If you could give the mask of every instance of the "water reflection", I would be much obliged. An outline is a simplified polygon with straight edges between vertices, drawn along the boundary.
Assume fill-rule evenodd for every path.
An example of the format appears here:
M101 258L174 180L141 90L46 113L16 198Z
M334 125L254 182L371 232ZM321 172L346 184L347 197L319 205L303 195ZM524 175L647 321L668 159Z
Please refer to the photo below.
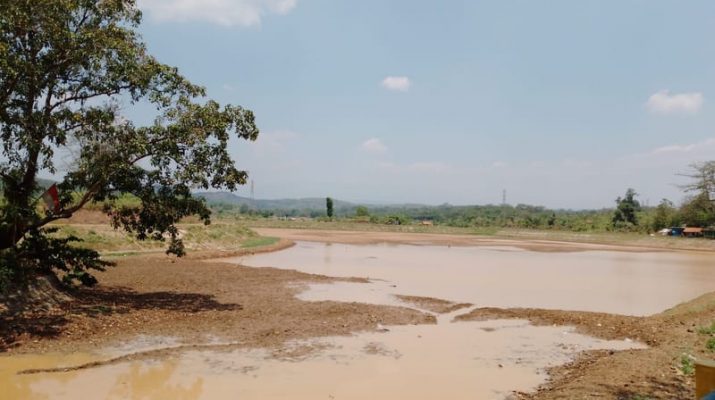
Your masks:
M142 363L132 363L128 371L122 373L118 376L114 387L109 394L109 398L124 399L157 399L190 400L199 399L204 390L204 379L200 376L172 383L179 362L174 359L170 359L149 367Z
M82 364L90 360L95 361L103 358L89 355L72 356L53 354L36 356L3 357L0 361L0 398L5 399L30 400L59 399L159 399L193 400L200 398L204 392L204 379L200 374L191 376L179 374L178 369L183 362L177 359L168 359L160 361L144 362L138 361L69 372L17 375L18 371L39 367L48 368ZM67 363L68 357L74 363Z
M545 380L543 368L567 362L578 351L609 348L618 349L640 347L632 343L599 340L576 334L570 328L530 326L526 321L499 321L451 323L448 315L436 325L403 326L391 327L388 332L295 342L288 345L285 351L255 349L224 352L208 351L190 351L162 360L132 362L64 373L14 376L15 371L39 364L19 357L0 358L3 374L0 378L3 399L230 399L392 399L399 398L422 399L446 398L453 399L502 399L513 390L529 391ZM33 360L44 366L64 363L61 354ZM302 354L302 357L272 357L277 354Z

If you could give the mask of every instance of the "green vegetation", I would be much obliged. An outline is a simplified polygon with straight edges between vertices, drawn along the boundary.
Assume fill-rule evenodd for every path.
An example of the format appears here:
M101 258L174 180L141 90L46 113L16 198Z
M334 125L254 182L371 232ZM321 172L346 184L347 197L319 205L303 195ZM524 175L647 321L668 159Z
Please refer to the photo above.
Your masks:
M232 251L241 248L255 248L274 244L280 239L271 237L263 237L241 224L231 221L217 221L209 225L205 225L201 223L181 223L177 225L179 233L187 249L191 251L204 250ZM104 256L114 258L153 252L162 252L166 244L162 241L150 239L139 240L134 236L121 230L116 230L108 225L56 225L57 231L54 236L58 238L76 237L81 240L77 245L100 252Z
M369 211L367 207L363 206L357 206L355 210L355 216L358 217L369 217Z
M629 400L652 400L652 398L650 397L638 394L630 397Z
M712 322L710 326L700 327L698 331L698 333L705 335L715 335L715 322Z
M272 237L255 237L247 239L241 244L241 248L250 248L268 246L272 245L278 242L280 238Z
M698 328L698 333L702 335L710 336L705 343L705 348L711 352L715 352L715 322L712 322L710 326L706 326Z
M643 208L635 213L639 225L631 225L626 229L621 226L614 227L612 223L614 210L610 209L594 210L557 210L521 204L516 206L506 205L456 206L449 205L431 206L412 205L398 206L371 206L367 217L358 215L358 206L335 210L333 219L346 222L355 221L363 222L368 221L375 224L398 224L402 225L417 224L423 221L431 221L435 225L478 230L527 229L590 233L620 231L624 232L647 233L655 231L653 221L656 217L657 208ZM325 210L300 210L295 208L258 210L242 209L243 207L223 203L218 205L210 204L216 215L225 218L241 218L245 219L266 218L318 218L325 215Z
M641 210L640 203L635 198L637 195L634 189L630 188L626 191L624 198L617 198L616 201L617 206L613 214L612 221L612 226L617 229L624 230L632 230L639 225L638 224L637 212Z
M515 206L503 205L454 206L449 204L430 206L410 204L398 205L371 205L369 211L366 206L336 201L331 198L325 199L325 210L334 209L330 217L340 221L392 225L420 224L426 222L436 225L490 232L506 229L528 229L560 232L597 233L615 232L650 233L666 228L686 225L690 226L709 227L715 225L715 205L713 187L710 168L715 168L714 162L693 165L693 184L685 187L686 193L701 190L694 196L686 197L681 206L677 208L670 200L664 199L655 207L644 207L638 200L636 191L629 188L623 197L616 198L616 209L578 210L550 209L544 207L521 204ZM252 201L227 194L221 195L211 194L210 198L221 200L217 202L210 201L211 208L222 217L257 218L310 218L318 220L327 213L316 199L286 200L260 200ZM328 207L328 203L339 205L336 207Z
M691 376L695 373L695 368L694 357L689 354L684 353L681 355L679 369L685 376Z
M326 214L328 218L332 218L334 214L334 209L333 202L332 198L328 197L326 199Z
M706 343L706 347L709 351L714 352L715 352L715 337L712 337L708 339Z
M89 284L95 282L88 270L101 269L109 265L95 250L78 246L79 237L62 234L48 224L67 218L93 202L110 215L112 227L122 229L138 240L169 241L167 253L184 254L184 243L176 224L185 217L196 214L203 223L209 224L210 211L203 200L192 196L192 188L233 190L246 182L247 173L237 169L227 149L231 137L254 141L258 134L253 113L238 106L222 106L207 97L205 89L190 82L173 67L161 63L149 54L137 31L142 16L133 0L87 1L81 0L18 0L4 3L0 25L0 140L3 144L0 156L0 285L26 282L38 275L59 272L68 280ZM71 171L60 178L48 199L50 205L46 211L37 203L46 188L38 177L40 173L56 173L55 154L74 155ZM157 112L155 121L146 127L125 119L118 104L150 103ZM89 245L105 240L94 233L85 235Z
M658 231L662 229L678 225L677 216L677 210L672 202L667 199L662 199L659 205L653 210L651 218L650 227L653 231Z

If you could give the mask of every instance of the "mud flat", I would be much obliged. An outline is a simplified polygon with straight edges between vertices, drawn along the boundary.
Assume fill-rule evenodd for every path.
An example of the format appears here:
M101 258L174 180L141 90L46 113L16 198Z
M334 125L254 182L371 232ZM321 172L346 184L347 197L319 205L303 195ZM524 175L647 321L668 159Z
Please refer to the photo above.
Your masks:
M589 396L629 400L636 395L654 398L692 398L692 381L676 369L682 353L707 356L698 328L715 320L715 296L709 294L664 312L636 312L629 316L603 312L548 310L541 308L486 303L469 294L468 299L425 291L419 288L441 286L429 273L413 284L386 275L368 273L364 263L357 266L364 273L342 275L339 264L319 273L297 272L299 257L283 268L253 268L213 261L182 260L148 256L128 258L100 276L101 287L75 292L76 301L46 312L1 316L0 329L7 353L0 357L0 398L94 398L162 397L183 398L458 398L581 398ZM554 251L527 251L521 246L489 244L480 248L493 256L554 255ZM309 243L319 249L330 248L330 265L341 258L338 244ZM373 254L364 260L368 266L388 258ZM611 251L598 248L562 254L585 254ZM453 251L458 243L443 243L439 251ZM427 250L436 243L426 242L409 248ZM379 245L368 248L400 250L401 246ZM402 266L380 267L381 272L402 270ZM301 247L295 248L255 257L284 254ZM439 263L444 275L449 275L446 263ZM710 276L695 272L698 279L708 280ZM640 251L616 252L626 256ZM303 300L312 294L322 298ZM362 295L361 303L350 302Z
M409 398L414 399L504 399L516 390L530 391L545 380L544 369L567 362L579 351L599 349L619 349L640 347L632 343L600 340L577 334L568 328L530 326L528 322L495 320L486 322L454 323L446 320L435 325L392 326L377 332L363 333L350 337L335 337L289 342L282 346L269 349L199 350L193 349L158 359L129 361L96 366L87 369L15 375L29 365L53 365L86 362L93 357L76 355L71 360L60 360L58 356L27 356L0 360L0 380L7 381L2 390L8 398L38 398L75 399L87 394L90 386L93 398L265 399L274 398L309 399L323 398L356 399L372 398L381 399Z

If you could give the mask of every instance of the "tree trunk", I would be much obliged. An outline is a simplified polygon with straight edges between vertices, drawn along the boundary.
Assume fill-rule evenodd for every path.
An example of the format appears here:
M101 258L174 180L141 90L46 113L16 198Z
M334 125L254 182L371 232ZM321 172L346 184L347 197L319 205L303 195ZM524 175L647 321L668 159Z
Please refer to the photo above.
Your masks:
M20 228L19 224L3 224L0 228L0 251L14 247L21 239L24 235L24 231Z

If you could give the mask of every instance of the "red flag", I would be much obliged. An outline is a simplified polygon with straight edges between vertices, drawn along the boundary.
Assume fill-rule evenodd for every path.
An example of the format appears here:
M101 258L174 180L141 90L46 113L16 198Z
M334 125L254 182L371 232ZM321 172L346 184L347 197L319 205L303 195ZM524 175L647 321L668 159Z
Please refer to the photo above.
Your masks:
M57 188L56 184L52 184L43 194L42 197L45 202L48 209L53 213L58 213L60 206L59 201L59 197Z

